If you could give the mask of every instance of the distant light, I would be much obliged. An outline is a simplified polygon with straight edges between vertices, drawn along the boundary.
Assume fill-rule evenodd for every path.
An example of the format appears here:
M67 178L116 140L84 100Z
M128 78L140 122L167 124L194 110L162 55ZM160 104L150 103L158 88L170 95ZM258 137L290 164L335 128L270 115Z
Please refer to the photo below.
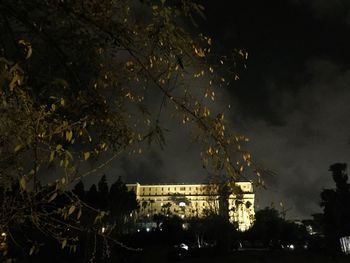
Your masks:
M296 247L292 244L291 244L287 246L290 250L294 250L295 248Z
M2 237L5 237L6 235L5 231L4 233L3 231L1 234Z
M146 228L146 231L149 232L150 232L150 228Z
M180 248L187 250L189 249L188 245L187 245L183 243L181 243L180 246Z
M342 252L348 255L350 254L350 236L346 236L341 238L340 239L340 243Z
M182 220L185 216L183 215L181 215Z
M179 206L182 207L186 206L186 203L185 202L181 202L180 201Z
M104 233L105 233L106 228L104 227L102 227L101 232Z
M140 232L140 229L137 229L137 232Z

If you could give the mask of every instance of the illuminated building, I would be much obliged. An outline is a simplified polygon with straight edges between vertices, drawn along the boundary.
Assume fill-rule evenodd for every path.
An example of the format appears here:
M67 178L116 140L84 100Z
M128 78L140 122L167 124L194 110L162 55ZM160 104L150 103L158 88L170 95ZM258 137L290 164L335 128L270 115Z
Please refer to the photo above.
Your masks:
M184 219L194 217L203 217L212 213L219 214L219 200L218 187L210 184L162 184L142 185L138 183L126 185L129 191L134 191L140 207L136 215L136 220L151 219L153 215L160 214L166 216L173 215L177 215ZM228 200L228 210L230 222L235 223L240 231L245 231L251 227L254 219L254 200L255 196L253 190L252 182L235 182L234 192L229 195Z

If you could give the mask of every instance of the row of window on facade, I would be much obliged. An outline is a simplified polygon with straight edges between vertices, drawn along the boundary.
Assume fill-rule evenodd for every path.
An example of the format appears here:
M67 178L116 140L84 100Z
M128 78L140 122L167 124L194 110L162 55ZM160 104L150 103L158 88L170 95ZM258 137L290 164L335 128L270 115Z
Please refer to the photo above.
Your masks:
M186 206L186 203L184 202L179 202L178 205L181 206ZM147 203L145 204L150 205L153 203L144 201L141 203ZM201 201L203 202L203 206L207 206L205 205L209 203L206 201ZM193 205L198 206L198 202L197 202ZM165 203L160 203L160 206L163 206L164 204ZM168 203L170 203L169 201Z
M200 187L141 187L143 195L146 191L149 192L157 192L162 191L160 192L169 191L186 191L191 192L192 190L204 192L205 192L211 189L207 186L204 186ZM249 189L249 187L245 185L243 185L241 186L243 190ZM213 191L216 189L212 189Z
M162 192L163 191L167 189L169 191L173 190L174 191L178 191L176 190L182 191L186 191L186 187L156 187L157 188L153 187L142 187L142 190L143 192L147 190L150 191L154 190L158 191L160 188ZM194 189L192 190L197 190L195 191L202 190L207 190L207 187L201 187L199 190L199 187L193 187ZM191 187L188 187L187 191L191 191L192 189Z
M176 201L176 198L167 197L161 198L148 198L142 197L138 200L142 201L159 202L166 201L170 202L174 202L175 199ZM218 198L203 197L187 198L185 195L184 199L185 197L188 201L193 202L201 201L205 202L212 201L216 201L217 199Z

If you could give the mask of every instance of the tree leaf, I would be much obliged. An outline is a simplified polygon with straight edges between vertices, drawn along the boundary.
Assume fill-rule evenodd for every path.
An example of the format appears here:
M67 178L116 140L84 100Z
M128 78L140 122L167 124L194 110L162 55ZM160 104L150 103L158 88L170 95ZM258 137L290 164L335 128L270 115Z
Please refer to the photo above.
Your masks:
M26 190L27 182L26 178L23 176L20 178L19 184L20 182L20 186L23 191Z
M18 152L22 147L22 145L17 145L14 150L16 152Z
M82 210L80 208L77 215L77 220L79 220L82 214Z
M57 196L57 192L55 192L50 198L48 201L49 203L53 201Z
M70 209L69 207L68 215L70 215L74 212L76 207L75 207L74 203L73 205L71 205Z
M55 151L51 151L50 155L49 162L52 162L54 159L55 155Z
M57 152L58 151L62 149L64 147L60 144L59 143L56 147Z
M35 250L35 246L32 246L29 252L29 255L32 255L33 254Z
M84 156L84 160L87 160L90 156L90 152L86 152L82 155Z
M71 131L66 131L66 135L65 133L66 137L66 139L69 143L71 141L73 136L73 132Z
M26 58L25 58L26 60L30 58L32 54L32 48L30 43L24 40L19 40L18 43L26 47L25 48L25 49L27 53L26 54Z
M67 244L67 240L65 238L62 242L62 249L64 249Z

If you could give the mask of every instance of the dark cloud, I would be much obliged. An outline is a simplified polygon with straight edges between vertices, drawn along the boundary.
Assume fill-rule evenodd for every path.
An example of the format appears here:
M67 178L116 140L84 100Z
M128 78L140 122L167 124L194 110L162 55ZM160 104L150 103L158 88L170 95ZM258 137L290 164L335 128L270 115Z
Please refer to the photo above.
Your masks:
M350 58L347 19L350 2L345 1L298 0L283 1L275 0L264 1L252 0L231 2L232 8L228 8L227 1L207 1L207 20L200 26L213 36L220 52L231 52L234 47L246 47L249 52L248 69L241 72L241 80L233 83L212 106L219 112L229 104L233 107L230 116L233 126L240 132L247 134L251 139L251 150L257 162L276 172L277 176L267 178L267 190L258 189L257 201L259 208L273 203L277 206L282 201L285 208L291 208L287 215L291 218L303 218L319 211L319 193L324 188L334 187L328 168L334 162L350 162L350 124L349 120L350 108ZM167 146L164 151L155 145L148 149L141 155L125 156L112 164L106 171L111 179L121 175L127 182L202 182L207 179L207 175L200 162L200 147L193 143L189 130L179 126L177 121L171 118L171 112L166 110L162 113L163 127L167 129Z
M350 26L350 2L346 0L331 0L333 1L325 0L291 0L292 3L299 5L305 5L310 7L315 17L319 19L325 19L335 23L345 23Z
M230 93L235 109L232 119L252 139L251 148L257 160L276 172L278 176L267 179L268 191L262 190L258 193L260 207L282 201L290 208L289 217L306 217L319 210L319 193L324 188L334 186L327 168L334 162L349 162L350 158L349 142L350 132L350 125L347 119L350 112L350 73L350 60L348 28L350 2L346 0L332 1L313 0L285 1L271 0L265 1L249 0L247 1L231 1L232 8L228 9L225 3L218 1L208 3L209 11L206 27L209 33L214 35L222 50L228 51L235 47L247 47L249 52L248 70L241 72L241 80L231 87Z
M256 157L266 165L276 171L277 176L271 187L277 192L272 195L261 193L260 197L267 204L273 199L278 199L287 203L293 208L289 215L298 217L307 215L319 210L319 194L322 188L334 187L328 170L329 165L335 162L350 162L350 148L348 143L350 134L350 125L348 121L350 110L350 69L342 69L332 62L316 59L305 63L305 74L309 74L309 82L300 83L300 88L297 93L293 92L286 93L282 104L287 104L292 101L293 106L289 112L285 112L283 119L283 125L277 126L267 122L251 120L246 122L246 132L252 139L252 147Z

